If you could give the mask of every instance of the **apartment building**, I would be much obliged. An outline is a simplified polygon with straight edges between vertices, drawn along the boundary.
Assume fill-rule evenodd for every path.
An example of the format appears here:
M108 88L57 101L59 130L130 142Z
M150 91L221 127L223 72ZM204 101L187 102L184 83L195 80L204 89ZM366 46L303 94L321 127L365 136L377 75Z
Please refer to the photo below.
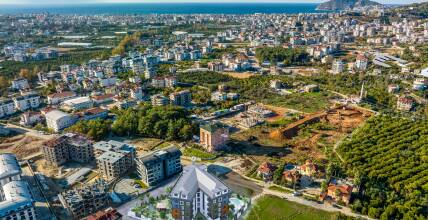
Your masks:
M16 109L21 111L25 111L29 109L31 109L38 108L40 104L40 96L36 94L28 94L26 95L20 96L13 99L15 106Z
M63 106L65 109L74 110L80 110L85 109L92 108L94 103L92 99L89 97L79 97L71 99L70 99L63 102Z
M183 91L171 93L169 99L170 97L170 102L172 105L185 106L183 107L189 106L191 105L192 97L191 99L191 94L189 90L185 90Z
M21 180L22 171L18 162L14 154L0 154L0 219L5 220L11 219L16 220L36 220L36 215L34 205L35 201L32 194L26 181Z
M68 133L63 135L47 141L43 143L42 150L45 159L48 164L55 166L59 166L65 163L72 161L80 163L88 163L94 159L94 152L91 140L81 135L72 133Z
M69 92L68 91L64 92L51 94L47 96L47 100L48 104L53 105L59 104L67 100L68 100L72 99L76 97L76 94L73 92Z
M169 104L169 99L163 95L161 94L156 94L151 97L151 104L154 106L164 106Z
M172 215L174 219L189 220L193 219L200 213L205 219L226 219L229 212L229 200L231 193L230 189L218 179L207 171L205 166L193 164L184 168L183 172L172 189L170 196L172 211Z
M119 177L130 169L135 164L136 152L135 147L131 145L121 142L111 140L107 142L105 141L98 142L94 144L94 152L96 157L97 163L98 168L103 175L107 180L111 180L115 179Z
M8 116L14 114L16 112L15 105L13 101L9 99L3 99L5 100L0 100L0 118Z
M182 154L178 148L174 146L170 146L170 147L149 153L142 156L136 159L137 170L139 174L141 179L146 185L151 186L155 185L168 178L182 171L182 167L181 163L180 158Z
M93 214L102 209L106 208L110 203L108 190L108 186L103 180L97 181L93 184L84 186L83 187L66 191L58 195L60 201L62 205L73 217L73 219L80 219L89 215Z
M208 123L200 126L200 144L203 146L210 152L217 150L224 146L225 144L229 139L229 130L227 126L221 123L217 122L211 122L213 123Z
M29 84L27 79L23 78L18 78L16 79L11 81L11 88L17 90L27 89L29 88Z
M57 110L52 110L45 114L46 121L47 127L51 129L56 132L58 132L64 129L73 125L76 121L76 117L73 116L67 113Z
M332 66L332 70L333 74L339 74L343 72L344 70L344 64L342 60L338 59L336 59L335 61L334 59Z

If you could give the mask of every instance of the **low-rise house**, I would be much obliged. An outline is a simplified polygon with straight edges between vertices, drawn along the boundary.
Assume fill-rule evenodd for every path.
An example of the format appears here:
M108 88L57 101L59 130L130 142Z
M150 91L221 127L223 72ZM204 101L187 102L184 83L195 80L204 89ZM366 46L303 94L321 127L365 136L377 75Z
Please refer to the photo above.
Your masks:
M317 85L312 84L304 86L303 91L308 93L311 92L315 92L319 91L319 86Z
M282 86L282 82L278 80L274 80L270 81L270 87L273 89L280 89Z
M67 92L56 93L48 95L47 98L48 104L52 105L56 105L61 103L67 100L72 99L76 97L76 93L69 91L65 91Z
M359 54L356 59L355 66L357 69L363 71L367 69L368 65L368 61L367 57L363 56L365 55Z
M263 162L259 167L257 170L258 176L260 176L263 180L267 182L267 181L271 181L273 180L273 176L274 172L277 168L274 164L267 162Z
M319 171L318 166L315 164L310 160L306 160L305 164L301 166L300 167L300 171L301 173L310 177L312 177L316 175Z
M426 90L428 87L428 78L418 78L414 80L412 88L414 89L412 90L422 91Z
M104 119L108 117L108 110L96 107L94 108L89 109L76 113L76 115L79 119L80 120L89 120L100 119Z
M399 97L397 101L397 109L403 111L409 111L413 108L415 103L413 99L408 97Z
M26 126L34 125L41 122L43 119L43 118L40 112L37 112L29 111L22 114L21 113L20 120L20 124Z
M113 102L113 99L115 95L110 93L108 94L100 95L96 95L92 96L92 99L96 105L99 105Z
M71 126L76 122L76 118L73 116L67 113L57 110L53 110L45 114L47 127L51 129L56 132L58 132L66 128Z
M335 201L338 202L340 201L346 203L344 204L348 205L351 199L351 198L353 187L345 184L343 185L330 184L327 189L327 193L326 195Z
M399 85L394 84L392 85L388 85L388 90L387 88L388 92L389 93L395 93L399 92L400 88Z
M300 180L302 176L297 170L287 170L283 172L282 177L284 180L290 183L296 184L300 183Z

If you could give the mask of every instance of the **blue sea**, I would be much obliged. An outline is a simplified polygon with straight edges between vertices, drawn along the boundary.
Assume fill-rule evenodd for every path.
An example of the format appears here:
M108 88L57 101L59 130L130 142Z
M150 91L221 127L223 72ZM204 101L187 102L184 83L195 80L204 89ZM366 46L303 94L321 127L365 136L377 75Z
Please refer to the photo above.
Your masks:
M69 5L58 5L54 6L42 5L24 6L0 5L0 14L44 13L47 12L53 14L78 14L83 15L106 14L116 15L131 14L242 14L265 13L286 13L290 14L301 13L309 13L320 12L315 10L317 5L312 3L115 3L113 4L91 4Z

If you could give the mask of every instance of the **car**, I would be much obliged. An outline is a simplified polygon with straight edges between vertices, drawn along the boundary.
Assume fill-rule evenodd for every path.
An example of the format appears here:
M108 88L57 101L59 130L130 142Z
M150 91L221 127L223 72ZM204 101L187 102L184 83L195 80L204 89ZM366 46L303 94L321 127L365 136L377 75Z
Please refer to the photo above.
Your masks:
M302 193L298 191L294 191L296 192L293 192L293 196L298 197L298 196L302 196Z
M342 209L342 207L336 204L331 205L335 208L340 209Z
M139 184L135 184L134 187L138 189L142 188L141 187Z

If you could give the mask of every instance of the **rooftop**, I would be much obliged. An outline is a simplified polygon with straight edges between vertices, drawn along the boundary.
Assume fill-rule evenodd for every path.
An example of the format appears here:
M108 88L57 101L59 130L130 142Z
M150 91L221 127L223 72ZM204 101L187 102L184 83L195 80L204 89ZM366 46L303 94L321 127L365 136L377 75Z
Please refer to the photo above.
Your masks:
M21 174L21 172L22 172L17 159L15 155L7 153L3 154L0 154L0 179L1 179L16 175Z
M194 197L198 190L201 190L211 198L215 198L226 193L230 192L229 188L219 180L211 174L207 172L205 166L193 164L186 167L185 168L182 174L174 186L171 192L171 197L175 198L179 198L183 199L190 200Z

